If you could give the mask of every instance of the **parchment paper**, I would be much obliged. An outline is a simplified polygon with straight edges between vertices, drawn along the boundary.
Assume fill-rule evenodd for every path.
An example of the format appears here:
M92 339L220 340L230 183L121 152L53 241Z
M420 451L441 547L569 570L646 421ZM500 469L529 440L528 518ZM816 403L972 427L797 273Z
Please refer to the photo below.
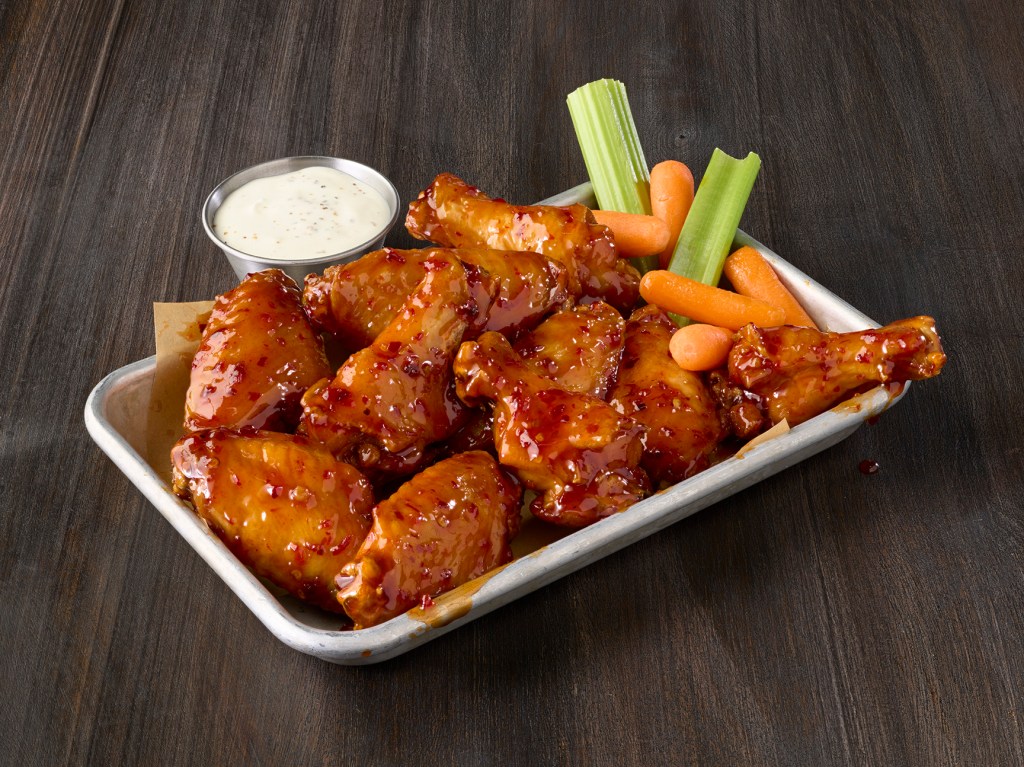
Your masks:
M159 475L170 482L170 450L174 443L184 432L184 403L189 381L191 363L199 344L203 328L209 318L214 302L209 300L187 303L154 303L154 318L156 353L156 368L148 414L146 460Z

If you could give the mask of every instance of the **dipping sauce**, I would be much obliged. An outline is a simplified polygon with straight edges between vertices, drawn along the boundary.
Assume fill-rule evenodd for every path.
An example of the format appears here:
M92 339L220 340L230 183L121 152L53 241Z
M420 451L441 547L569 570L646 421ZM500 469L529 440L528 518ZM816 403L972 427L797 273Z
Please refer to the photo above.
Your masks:
M234 249L253 256L276 259L308 259L338 254L367 242L380 233L389 224L391 212L385 199L374 189L350 175L334 168L315 166L280 175L254 180L240 187L225 198L214 216L213 231L220 240Z

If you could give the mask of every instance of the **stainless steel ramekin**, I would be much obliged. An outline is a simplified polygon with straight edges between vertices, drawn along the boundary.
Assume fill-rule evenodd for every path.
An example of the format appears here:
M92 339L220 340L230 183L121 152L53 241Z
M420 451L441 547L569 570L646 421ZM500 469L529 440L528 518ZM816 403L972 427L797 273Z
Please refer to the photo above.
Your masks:
M350 262L365 254L382 246L385 237L399 218L399 197L396 189L389 179L371 167L351 160L322 156L296 156L273 160L249 167L230 176L217 185L207 198L201 211L204 229L213 242L223 251L236 275L241 279L250 273L273 268L281 269L295 280L301 286L306 275L312 272L319 272L331 265ZM364 183L379 193L388 205L390 218L377 234L365 242L339 253L307 259L257 257L233 248L217 237L213 230L214 216L225 198L243 185L254 180L283 174L315 166L329 167L344 172Z

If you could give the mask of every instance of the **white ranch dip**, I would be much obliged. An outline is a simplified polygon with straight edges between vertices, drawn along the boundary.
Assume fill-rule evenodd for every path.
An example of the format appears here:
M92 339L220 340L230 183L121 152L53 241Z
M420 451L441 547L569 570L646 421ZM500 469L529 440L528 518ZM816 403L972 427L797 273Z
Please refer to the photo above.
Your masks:
M255 256L279 259L307 259L336 254L365 243L381 232L391 218L388 204L378 192L350 175L332 168L318 166L248 182L226 197L214 216L213 229L217 237L236 250Z

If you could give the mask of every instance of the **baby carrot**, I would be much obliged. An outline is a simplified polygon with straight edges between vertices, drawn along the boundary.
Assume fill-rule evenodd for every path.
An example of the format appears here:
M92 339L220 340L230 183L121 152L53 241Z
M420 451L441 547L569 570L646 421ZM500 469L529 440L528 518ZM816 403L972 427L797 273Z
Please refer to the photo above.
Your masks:
M640 295L648 302L656 305L667 311L682 315L696 322L716 325L736 330L750 323L760 327L772 327L784 324L785 311L763 301L700 283L665 270L653 270L644 275L640 284Z
M668 225L660 219L652 216L594 209L593 213L597 222L611 229L619 254L631 258L645 257L659 253L667 246L670 234Z
M709 371L724 366L733 345L733 333L728 329L708 324L691 324L680 328L672 335L669 346L670 354L679 366L690 371Z
M736 251L727 258L723 270L736 292L746 296L756 298L781 308L785 311L785 324L801 327L818 328L797 300L781 281L767 260L755 248L744 246Z
M667 268L684 222L694 199L694 179L691 171L684 163L673 160L666 160L655 165L650 172L650 193L652 214L666 222L670 230L669 244L659 255L659 268L663 269Z

